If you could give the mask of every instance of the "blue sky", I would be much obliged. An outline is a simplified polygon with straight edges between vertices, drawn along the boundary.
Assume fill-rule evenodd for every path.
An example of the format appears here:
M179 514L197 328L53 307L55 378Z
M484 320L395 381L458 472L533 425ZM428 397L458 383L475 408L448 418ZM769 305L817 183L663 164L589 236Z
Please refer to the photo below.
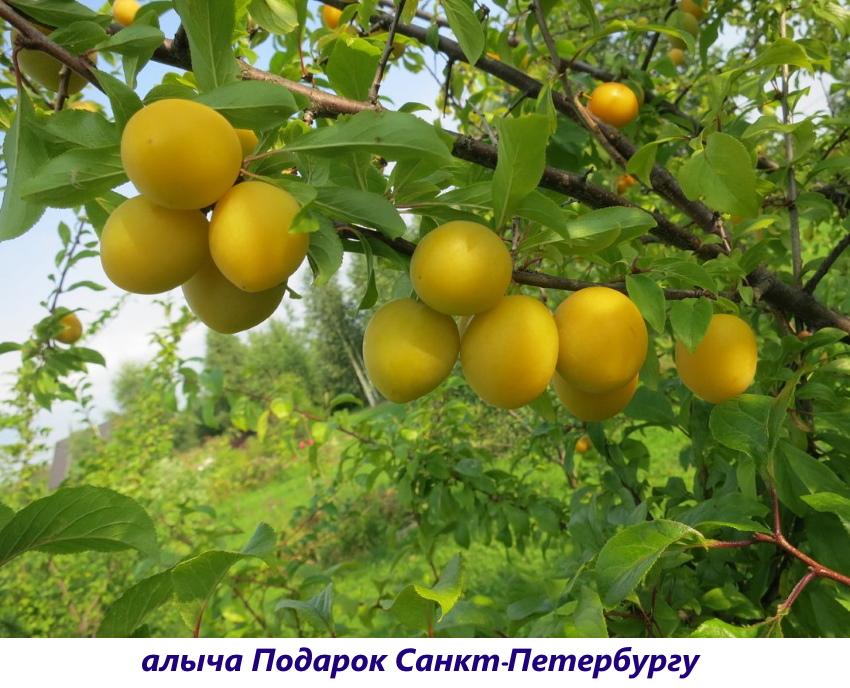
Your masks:
M73 226L74 216L71 212L49 210L32 230L23 236L0 244L0 269L6 296L0 303L0 341L19 341L27 337L33 325L45 315L39 304L53 288L47 277L54 269L53 258L60 245L55 229L59 221L64 220ZM95 408L98 415L113 407L111 381L123 362L147 360L153 351L148 335L163 324L162 312L151 297L133 295L127 300L118 317L84 344L102 352L107 360L107 368L92 367L89 376L94 386ZM87 311L93 315L119 298L122 292L108 283L97 258L79 263L73 275L74 280L90 279L109 286L105 292L75 291L61 302L67 307L86 309L79 315L85 323ZM398 106L411 100L433 105L440 89L426 70L416 76L391 67L381 91ZM70 404L60 404L49 414L44 414L41 420L51 431L51 441L66 436L74 423L74 407ZM0 355L0 399L6 397L12 381L11 374L20 362L18 354ZM184 342L182 353L188 357L203 354L205 328L199 324L193 327ZM159 82L168 69L151 62L140 75L138 90L143 94ZM310 280L309 269L305 265L296 276L294 288L303 294ZM177 25L176 15L172 12L162 18L162 27L166 35L173 35ZM293 302L285 302L275 317L297 317L297 311L291 312ZM108 103L96 89L88 87L84 93L85 99ZM260 53L257 65L262 67L267 65L269 54L267 50ZM95 0L82 0L89 8L99 9L103 4ZM119 190L126 195L134 195L134 190L129 185ZM168 297L178 300L182 297L178 289ZM426 57L434 69L434 57L430 50ZM320 5L310 2L309 7L314 11ZM442 61L438 61L436 72L440 74ZM428 112L419 115L429 118Z

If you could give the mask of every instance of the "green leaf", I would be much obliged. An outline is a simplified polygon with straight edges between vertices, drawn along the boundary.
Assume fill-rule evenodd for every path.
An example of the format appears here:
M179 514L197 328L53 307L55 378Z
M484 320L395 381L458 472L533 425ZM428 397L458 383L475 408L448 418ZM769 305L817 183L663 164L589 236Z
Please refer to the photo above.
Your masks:
M649 213L639 208L617 206L599 209L586 213L571 221L566 225L570 238L579 240L586 239L609 232L636 232L640 235L657 224L655 218Z
M142 101L135 91L118 79L110 74L96 70L93 70L110 101L116 124L121 130L134 113L143 107Z
M117 146L96 149L82 148L69 151L58 156L36 171L32 178L23 185L21 191L26 199L36 202L50 203L54 207L74 207L92 199L127 181Z
M470 65L474 65L482 55L485 45L485 37L484 30L473 8L472 0L442 0L442 5L445 9L447 20L452 31L456 37Z
M578 603L572 617L573 628L568 630L567 637L595 638L608 638L603 606L599 596L589 585L583 585L579 593ZM569 630L574 630L575 634L570 633Z
M86 551L115 551L133 548L148 556L155 556L158 550L154 525L147 513L136 501L106 488L85 486L72 488L63 488L48 496L32 503L15 514L0 531L0 566L26 551L33 550L59 554Z
M2 529L14 515L14 510L2 503L0 503L0 529Z
M777 66L786 64L801 67L809 71L815 70L804 46L788 38L778 38L770 45L760 51L755 60L735 71L745 71L749 73L756 69L767 66Z
M100 114L67 109L54 114L43 124L43 130L57 141L71 144L75 147L98 148L116 145L120 142L120 134L116 126Z
M674 425L676 421L676 417L669 399L665 394L644 386L639 386L624 412L628 416L637 420L641 420L667 427Z
M662 144L670 141L681 140L682 136L667 136L655 140L644 145L635 152L629 159L626 166L626 171L636 177L646 185L651 187L650 175L655 163L659 146Z
M406 227L401 216L392 204L383 196L376 193L348 188L327 186L317 188L318 194L313 204L329 216L342 221L354 223L377 229L390 238L400 237L405 231Z
M670 320L674 336L677 340L682 342L690 351L694 351L704 336L710 324L713 314L713 307L710 301L704 298L697 299L685 299L674 302L670 309Z
M235 0L174 0L174 4L187 34L192 58L192 66L196 81L201 91L210 91L237 78L237 66L232 46L235 17Z
M769 532L767 528L754 519L764 517L769 513L769 509L760 501L740 493L730 493L702 501L696 506L679 515L680 521L695 528L726 527L748 532L756 531L761 532Z
M601 28L600 22L596 12L593 0L580 0L580 4L584 12L589 16L591 29L595 33L599 32Z
M822 493L832 493L850 499L850 489L825 462L820 461L789 443L784 441L779 444L781 456L792 473L813 496ZM823 499L816 498L814 502L824 504ZM832 504L837 503L832 499Z
M198 96L196 100L213 108L230 121L233 126L260 131L283 125L292 114L299 108L289 91L271 83L256 81L241 81L226 84Z
M187 625L198 634L205 609L217 589L235 563L249 557L266 559L274 542L274 536L267 524L261 523L244 549L239 552L219 550L208 551L178 564L172 569L172 583L182 616Z
M361 38L352 38L351 40L343 39L336 40L325 70L326 74L331 85L337 92L346 97L362 101L367 99L369 91L382 51L375 45Z
M380 155L389 160L413 158L426 158L447 163L452 159L448 148L432 126L411 114L387 111L378 112L364 111L346 119L342 119L333 126L322 127L296 139L285 148L290 152L303 152L336 157L345 152L367 152Z
M845 521L850 522L850 498L831 492L821 492L813 494L800 496L801 500L818 512L823 512L835 514Z
M335 632L333 620L333 603L334 595L332 583L326 586L320 593L306 600L301 600L289 598L279 600L276 605L276 610L289 609L299 612L313 625L321 631L331 634Z
M608 540L599 553L596 565L596 579L605 607L614 607L634 591L637 586L662 554L672 545L685 538L694 538L698 541L702 541L702 536L696 531L684 524L668 520L655 520L627 527Z
M768 448L768 427L773 399L767 396L744 394L718 405L712 409L709 421L709 427L713 437L718 443L757 458L766 456Z
M163 44L164 34L157 27L139 23L134 23L124 28L107 38L98 46L99 50L114 52L124 55L145 55L149 58L157 48Z
M656 280L647 275L637 274L626 276L626 287L630 298L634 301L644 318L657 333L663 333L666 320L666 301L664 291Z
M4 159L6 167L6 184L0 209L0 242L22 235L32 227L43 215L45 208L44 204L22 199L21 187L48 158L42 139L38 133L38 128L34 110L28 94L24 91L20 91L18 105L11 130L6 133L4 143Z
M463 560L460 555L454 555L442 570L439 580L434 587L430 588L416 584L408 585L398 594L389 610L406 626L418 629L427 629L432 624L436 608L440 613L438 620L449 613L461 596L465 583L465 568Z
M341 239L332 224L328 221L320 222L319 229L311 234L308 257L314 276L314 285L321 286L327 284L331 277L338 272L342 265L344 253Z
M264 29L269 32L284 35L292 32L299 27L298 13L293 3L286 0L251 0L249 7L249 12L253 20Z
M660 142L654 141L639 148L629 159L626 166L626 171L633 175L646 185L650 184L650 174L655 164L659 143Z
M358 310L365 310L374 306L377 301L378 295L374 266L374 252L368 237L364 236L359 232L355 232L359 239L359 244L362 248L366 259L367 283L362 297L358 306Z
M690 637L695 638L755 638L759 636L759 629L757 625L749 626L736 626L720 619L711 619L704 622L696 629L691 633Z
M654 263L653 268L655 272L670 281L672 279L677 279L682 281L686 287L698 286L711 292L716 291L716 284L714 280L703 266L695 262L675 258L661 260Z
M107 35L105 30L97 23L90 21L77 21L61 27L50 33L50 40L64 47L73 54L78 55L92 49L106 39Z
M148 615L171 599L174 593L171 577L171 570L167 570L144 579L129 588L114 602L107 609L96 633L97 637L124 638L132 636L134 632L144 621Z
M708 136L707 143L704 151L697 152L679 169L678 178L688 198L693 199L704 197L709 206L719 211L750 217L758 214L761 199L756 190L756 175L749 152L739 140L728 134L716 132Z
M90 363L102 366L106 366L106 362L102 354L95 350L79 346L74 348L74 355L80 360L87 363Z
M242 555L255 557L266 560L273 554L277 541L277 536L273 528L266 523L260 522L251 537L241 551Z
M27 15L39 23L46 26L66 26L78 21L94 21L104 25L108 24L110 20L107 15L99 15L92 10L78 2L74 2L67 0L9 0L9 4L21 10Z
M499 120L498 162L492 180L493 187L492 196L494 215L494 227L499 228L509 221L519 202L536 189L545 167L545 153L549 135L548 119L543 115L537 114L530 114L519 117Z

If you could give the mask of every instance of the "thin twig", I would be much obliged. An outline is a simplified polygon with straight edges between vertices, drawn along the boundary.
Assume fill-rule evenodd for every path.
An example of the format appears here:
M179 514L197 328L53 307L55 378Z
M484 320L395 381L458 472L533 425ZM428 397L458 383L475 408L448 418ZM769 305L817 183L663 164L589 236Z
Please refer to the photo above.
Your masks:
M265 629L267 628L267 624L265 620L250 604L246 597L241 591L239 585L232 585L231 588L236 596L243 604L250 614L260 626L261 628Z
M845 141L850 133L850 125L846 126L836 137L823 153L820 159L824 160L844 141Z
M784 135L785 152L788 165L788 181L786 197L789 216L789 228L791 244L792 270L795 285L800 285L802 272L802 252L799 221L799 213L797 205L798 192L794 166L793 162L795 151L793 135L789 130ZM789 64L783 64L782 69L782 78L781 101L783 122L786 126L791 124L792 116L789 103L790 69ZM787 19L786 12L784 8L779 17L780 27L780 37L787 38Z
M57 112L62 110L69 94L68 94L71 75L71 71L67 65L62 65L59 74L59 87L54 102L54 110Z
M660 38L660 32L654 32L649 44L647 52L640 67L641 71L647 71ZM666 22L676 9L678 4L677 0L671 0L669 8L664 17L664 22Z
M49 308L50 313L55 312L59 299L63 292L65 281L70 269L73 264L73 258L82 238L84 231L84 224L80 220L73 241L64 258L65 263L56 287L52 293Z
M387 41L375 72L374 78L369 90L368 95L369 102L373 104L377 104L380 87L386 67L394 47L394 41L396 33L405 4L405 0L399 0L393 19L388 31Z
M810 570L798 581L786 599L777 606L777 616L782 616L788 613L794 603L802 592L811 581L819 576L815 571Z
M574 111L578 116L579 123L584 125L615 162L624 169L627 161L610 141L594 118L574 95L566 70L568 65L560 58L555 41L549 29L540 0L532 0L532 5L536 21L549 53L551 61L562 83L566 97L571 102Z
M850 245L850 232L841 239L824 259L821 263L816 271L803 287L803 290L811 294L815 289L841 255Z
M452 73L455 61L453 59L449 59L446 66L446 71L443 94L443 99L442 116L445 117L450 98L451 81Z

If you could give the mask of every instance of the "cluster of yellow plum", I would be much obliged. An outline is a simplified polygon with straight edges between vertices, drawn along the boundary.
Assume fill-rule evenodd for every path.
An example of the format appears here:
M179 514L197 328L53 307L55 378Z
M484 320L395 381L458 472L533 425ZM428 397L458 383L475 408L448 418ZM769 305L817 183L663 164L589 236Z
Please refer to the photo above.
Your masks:
M234 333L257 325L274 312L284 296L287 280L305 259L310 237L288 231L300 205L287 191L266 182L252 181L238 183L243 157L253 151L258 142L254 132L237 130L221 115L206 105L183 99L165 99L154 102L135 113L126 124L121 139L121 158L126 174L141 194L125 201L112 212L101 235L101 259L106 274L115 285L132 293L157 294L182 286L188 306L208 327L223 333ZM214 205L209 221L205 211Z
M627 296L609 287L593 286L575 292L559 305L554 314L541 301L525 295L506 295L512 276L511 256L502 240L484 225L467 221L454 221L443 224L424 236L413 253L410 268L411 283L419 299L403 298L389 302L377 311L366 328L363 344L364 361L372 383L388 399L403 404L434 390L449 374L459 356L465 379L482 400L500 408L513 409L537 399L551 382L560 399L574 416L587 422L610 418L625 408L634 395L648 348L647 329L639 310ZM746 322L732 315L715 315L701 344L693 352L677 342L676 361L682 380L696 395L715 403L742 393L753 380L757 357L755 337ZM452 316L461 316L459 327Z
M686 31L696 37L699 32L699 20L703 18L706 10L707 0L681 0L677 11L673 13L668 21L675 27ZM671 47L667 56L674 65L680 66L686 62L686 42L673 36L670 40Z

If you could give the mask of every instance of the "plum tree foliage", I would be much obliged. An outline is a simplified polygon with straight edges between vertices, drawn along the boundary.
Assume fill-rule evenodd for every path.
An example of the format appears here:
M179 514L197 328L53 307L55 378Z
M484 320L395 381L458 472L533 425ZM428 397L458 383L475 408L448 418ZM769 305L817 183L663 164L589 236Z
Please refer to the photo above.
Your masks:
M360 622L387 613L393 632L561 635L850 635L850 290L848 286L850 122L846 92L850 12L836 1L585 2L260 0L115 1L98 12L75 0L0 0L5 31L0 100L5 177L0 240L13 240L33 228L48 208L74 209L77 228L62 224L52 292L30 340L0 343L0 353L22 358L9 412L0 426L18 433L4 471L13 485L34 465L37 411L64 399L91 406L86 368L105 361L82 343L118 311L120 303L88 324L75 310L73 291L103 286L71 280L75 264L100 254L106 278L130 293L159 294L181 286L186 306L156 338L160 353L149 369L158 383L141 389L135 409L154 438L133 448L134 481L111 483L104 465L91 463L85 482L40 498L24 492L0 507L0 567L32 551L135 550L145 563L100 621L100 635L130 635L160 606L177 599L185 621L197 631L215 587L192 586L197 570L214 570L223 581L232 567L270 562L277 535L263 523L241 550L194 550L162 569L145 473L170 450L181 403L214 429L226 410L232 430L308 450L315 467L320 446L344 447L338 478L371 490L386 481L416 533L410 544L425 559L446 598L413 584L363 604ZM301 397L257 384L240 397L210 370L199 374L177 354L179 339L194 317L223 335L255 328L296 292L287 281L306 260L313 275L311 290L334 289L346 252L353 255L356 293L319 308L324 350L338 351L333 377L353 387L333 400ZM483 612L472 601L456 602L474 585L460 553L475 544L501 544L512 558L534 549L558 557L557 578L536 586L544 595ZM331 584L315 594L279 599L276 613L322 633L356 632L335 619ZM440 93L437 103L393 102L381 86L390 71L432 75ZM676 475L659 475L647 436L656 431L681 445ZM150 62L166 66L166 76L147 93L137 87L139 74ZM172 10L180 21L173 37L160 30ZM122 445L98 438L96 445L113 458ZM554 461L564 482L540 478ZM312 524L325 506L316 501L304 521ZM93 531L67 525L68 509ZM291 559L316 555L314 539ZM109 523L85 517L89 510L109 513ZM301 349L286 360L308 361Z

